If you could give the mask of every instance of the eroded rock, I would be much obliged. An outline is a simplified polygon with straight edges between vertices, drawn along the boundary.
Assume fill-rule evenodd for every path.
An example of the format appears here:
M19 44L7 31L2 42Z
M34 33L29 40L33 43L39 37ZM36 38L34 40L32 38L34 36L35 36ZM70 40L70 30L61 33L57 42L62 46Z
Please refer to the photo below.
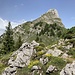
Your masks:
M3 75L15 75L16 69L17 68L21 68L26 66L30 63L30 59L34 51L34 46L38 46L40 44L34 41L30 42L32 43L23 43L21 47L16 51L13 53L8 62L9 68L8 66L2 74Z
M75 61L73 61L72 65L71 63L66 65L62 70L60 73L60 75L75 75Z
M50 65L46 71L47 74L49 74L53 72L55 70L55 66L51 65Z

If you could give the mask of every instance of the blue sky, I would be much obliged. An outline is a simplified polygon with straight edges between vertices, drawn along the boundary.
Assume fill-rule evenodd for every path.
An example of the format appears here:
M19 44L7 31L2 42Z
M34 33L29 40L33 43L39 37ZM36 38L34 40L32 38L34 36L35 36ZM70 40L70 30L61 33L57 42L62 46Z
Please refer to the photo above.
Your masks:
M13 22L13 23L14 25L13 24L14 28L16 26L14 23L16 23L16 24L19 23L24 22L22 21L27 21L32 20L37 18L41 15L48 11L50 9L57 9L60 17L62 20L62 21L66 28L72 28L70 27L75 26L75 0L0 0L0 17L1 21L0 26L1 29L5 26L6 26L5 23L6 25L8 20L9 21ZM4 26L3 27L3 23L4 25Z

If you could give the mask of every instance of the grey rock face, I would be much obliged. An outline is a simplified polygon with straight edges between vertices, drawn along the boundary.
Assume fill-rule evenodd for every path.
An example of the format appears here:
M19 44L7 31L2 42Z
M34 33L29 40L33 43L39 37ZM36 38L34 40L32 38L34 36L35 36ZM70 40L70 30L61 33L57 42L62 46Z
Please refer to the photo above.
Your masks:
M46 54L53 54L51 55L57 57L63 53L63 52L55 47L55 49L54 50L50 49L48 50Z
M60 75L75 75L75 62L74 60L72 64L68 64L64 67L60 73Z
M3 73L1 74L4 75L15 75L16 71L16 67L10 68L12 67L7 67Z
M34 23L34 24L41 21L41 22L45 22L49 24L57 23L59 26L64 27L64 25L62 23L61 19L59 17L58 13L56 9L51 9L48 11L40 17L32 22Z
M69 56L69 55L65 53L60 57L64 58L68 58Z
M46 58L42 57L41 59L40 57L40 62L44 65L48 63L48 61L49 61L47 57Z
M34 46L38 46L40 44L35 42L35 41L30 42L32 43L23 43L21 47L16 51L13 53L8 62L9 67L5 69L5 71L1 74L4 75L15 75L16 69L17 68L21 68L26 66L30 63L30 59L34 51Z
M37 70L41 70L41 67L39 66L33 66L31 69L31 71Z
M34 65L31 69L32 73L31 75L35 75L35 71L38 75L44 75L42 74L43 72L40 66L38 66Z
M55 66L51 65L50 65L47 70L46 73L48 73L48 74L54 71L55 70Z

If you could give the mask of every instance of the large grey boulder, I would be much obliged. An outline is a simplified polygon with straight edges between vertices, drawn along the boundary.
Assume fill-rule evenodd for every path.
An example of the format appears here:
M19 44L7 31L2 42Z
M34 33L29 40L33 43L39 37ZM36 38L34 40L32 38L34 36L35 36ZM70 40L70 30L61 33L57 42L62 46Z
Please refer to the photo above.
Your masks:
M5 71L1 74L4 75L15 75L16 68L21 68L26 66L30 63L30 59L33 54L33 52L35 52L34 46L38 46L40 44L34 41L30 42L32 43L23 43L21 47L16 51L12 54L8 62L9 67L5 69ZM12 74L12 72L13 72L13 73Z
M34 41L30 42L32 43L23 43L21 47L18 49L20 50L18 50L11 55L13 56L11 56L9 61L8 62L8 63L10 66L23 67L29 64L30 63L30 59L32 55L34 50L34 46L39 45L39 44Z
M72 65L71 63L66 65L62 70L60 73L60 75L75 75L75 61L73 61Z

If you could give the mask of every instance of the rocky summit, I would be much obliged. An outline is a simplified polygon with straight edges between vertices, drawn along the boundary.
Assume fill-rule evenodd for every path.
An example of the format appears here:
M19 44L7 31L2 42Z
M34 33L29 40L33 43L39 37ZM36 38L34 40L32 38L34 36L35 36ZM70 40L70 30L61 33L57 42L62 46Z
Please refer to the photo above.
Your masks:
M64 27L64 26L58 14L58 11L55 9L52 9L48 10L45 14L41 15L42 16L32 22L35 23L42 21L40 22L45 22L49 24L57 23L59 26Z

